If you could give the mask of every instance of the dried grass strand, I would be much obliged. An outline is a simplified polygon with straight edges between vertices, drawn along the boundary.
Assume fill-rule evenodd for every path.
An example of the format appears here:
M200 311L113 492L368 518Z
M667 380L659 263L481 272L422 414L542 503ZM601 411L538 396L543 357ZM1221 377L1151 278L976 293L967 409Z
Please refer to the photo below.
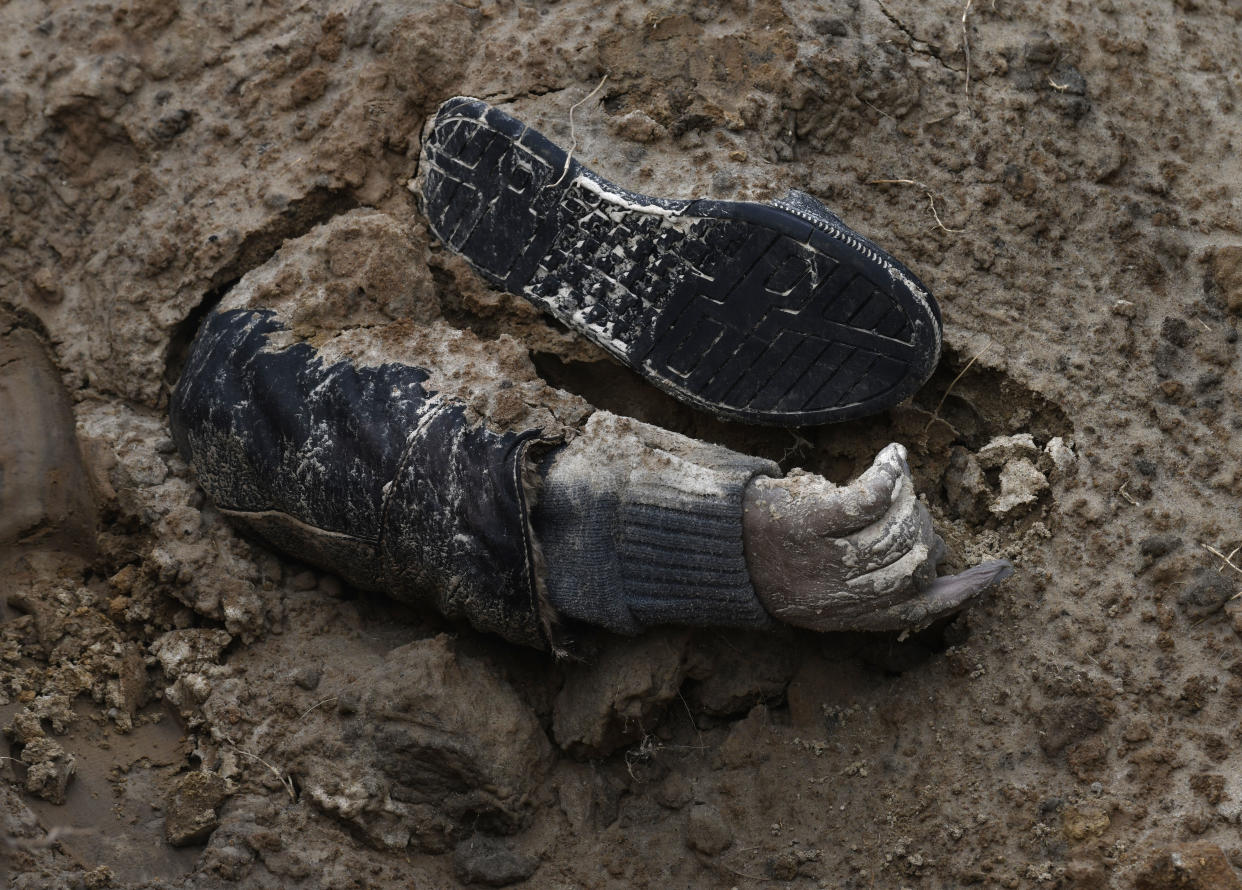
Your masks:
M978 359L991 349L994 344L989 343L973 356L951 382L939 401L923 431L924 436L928 432L932 424L938 419L941 408L957 384Z
M568 174L574 153L578 145L574 115L575 110L598 94L605 84L609 74L605 73L598 85L589 93L569 108L569 121L571 141L570 147L567 153L564 167L560 176L553 184L554 186L560 184Z

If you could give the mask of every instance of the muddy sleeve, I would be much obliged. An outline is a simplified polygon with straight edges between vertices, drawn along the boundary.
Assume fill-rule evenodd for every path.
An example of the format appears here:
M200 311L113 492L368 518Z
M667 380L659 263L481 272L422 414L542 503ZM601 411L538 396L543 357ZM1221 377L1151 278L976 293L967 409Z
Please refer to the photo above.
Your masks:
M745 559L742 520L743 493L755 475L781 476L778 465L601 411L593 415L579 436L545 462L543 488L532 518L547 565L545 582L549 600L558 613L630 635L657 624L762 627L772 622L752 587Z
M395 362L372 367L344 360L329 361L310 344L293 338L274 311L242 309L212 313L202 325L171 401L170 416L175 439L213 502L239 526L294 557L342 575L349 583L429 606L517 642L543 646L525 498L521 477L527 446L541 436L538 430L498 433L470 420L462 405L428 390L426 370Z

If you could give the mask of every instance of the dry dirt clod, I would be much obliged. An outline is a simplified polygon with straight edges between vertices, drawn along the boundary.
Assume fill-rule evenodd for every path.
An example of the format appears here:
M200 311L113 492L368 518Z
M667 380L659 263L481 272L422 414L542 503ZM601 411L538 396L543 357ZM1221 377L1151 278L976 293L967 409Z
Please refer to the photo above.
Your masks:
M1020 515L1036 503L1040 495L1049 488L1048 480L1035 466L1031 461L1025 458L1015 458L1005 463L1000 473L1000 494L989 506L989 510L998 517L1005 518Z
M717 759L720 765L729 769L751 766L766 761L771 755L766 749L771 722L771 717L766 707L760 703L754 707L746 718L736 723L718 750Z
M534 714L508 683L483 661L460 655L448 637L444 635L394 648L376 667L336 694L336 706L308 709L291 740L265 759L299 774L307 797L319 810L347 824L378 849L418 848L441 853L476 826L498 834L513 834L528 824L533 808L532 793L545 773L551 749Z
M714 717L732 717L748 713L756 703L779 700L797 667L796 650L791 647L772 647L770 637L739 633L731 634L720 633L703 640L698 640L688 658L688 673L692 682L687 683L684 692L687 703L696 714L701 712Z
M66 789L76 770L76 758L55 741L45 736L39 736L27 742L21 753L21 760L27 764L26 790L56 805L65 803Z
M225 780L213 772L199 771L184 776L176 782L166 801L167 812L165 826L165 837L172 846L183 846L204 842L219 825L217 810L228 794Z
M949 465L945 475L945 490L949 505L956 515L970 521L979 521L985 514L987 500L991 493L978 458L971 452L960 446L955 446L952 450Z
M634 110L615 120L612 125L619 137L640 143L649 143L657 141L667 136L667 130L644 112L640 110Z
M1223 850L1215 844L1204 842L1193 842L1159 850L1151 854L1136 878L1134 885L1135 890L1242 890L1242 885Z
M1046 475L1050 474L1064 476L1072 475L1076 468L1077 458L1072 446L1059 436L1055 436L1047 442L1037 464L1039 470Z
M1211 261L1212 276L1220 292L1221 300L1229 311L1235 315L1242 314L1242 245L1233 245L1217 248L1213 253Z
M1232 599L1225 603L1225 612L1232 628L1237 634L1242 635L1242 600Z
M290 675L290 679L299 687L307 691L313 691L319 684L321 678L322 672L318 667L311 665L303 665L293 670Z
M978 453L979 464L986 470L997 469L1017 459L1036 460L1040 454L1040 450L1030 433L1021 433L1013 435L997 437L988 442Z
M1063 831L1066 838L1072 842L1079 842L1091 837L1103 834L1108 828L1110 824L1110 817L1103 808L1092 805L1085 805L1076 807L1066 807L1062 817Z
M688 635L683 631L655 631L636 639L612 638L605 641L598 657L592 663L569 665L565 683L555 702L553 730L557 745L576 755L605 755L641 738L656 722L664 707L675 698L685 676Z
M1201 569L1178 596L1177 601L1179 605L1189 618L1194 619L1204 618L1217 612L1238 592L1240 584L1211 569Z
M655 792L655 799L662 806L672 810L677 810L682 808L693 799L693 788L686 776L678 772L671 772Z
M1065 876L1070 890L1104 890L1107 885L1107 874L1102 864L1097 862L1083 861L1072 861L1066 867Z
M217 663L223 651L232 640L232 636L224 630L207 628L192 628L169 631L153 641L150 648L167 674L174 679Z
M16 714L12 722L6 729L6 734L17 744L24 745L36 739L44 737L45 733L39 715L27 707Z
M1139 550L1147 565L1170 553L1180 549L1183 545L1183 540L1175 534L1167 533L1154 535L1143 539L1139 542Z
M696 804L688 811L686 826L686 843L692 849L707 855L714 855L723 851L733 844L733 832L717 808L708 804Z
M1049 757L1053 757L1068 747L1085 739L1104 728L1111 718L1111 706L1091 696L1077 697L1067 696L1045 707L1040 714L1040 746Z

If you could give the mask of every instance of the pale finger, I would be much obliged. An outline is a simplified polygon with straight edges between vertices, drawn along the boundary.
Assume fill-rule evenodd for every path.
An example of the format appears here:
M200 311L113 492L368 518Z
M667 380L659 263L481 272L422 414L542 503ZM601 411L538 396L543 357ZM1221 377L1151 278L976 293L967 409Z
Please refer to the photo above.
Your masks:
M881 450L870 467L848 485L836 487L824 498L822 504L808 512L808 526L813 533L823 536L841 537L865 528L883 518L903 489L912 489L913 485L906 462L907 453L905 447L894 442Z
M885 516L869 526L842 539L840 543L845 553L845 567L847 575L856 578L892 565L902 559L919 544L924 544L928 555L937 540L928 511L909 487L904 487L898 494Z
M917 596L883 610L872 613L860 624L859 629L886 631L918 628L958 610L971 600L1011 576L1015 570L1008 560L992 560L957 574L938 578L921 590Z

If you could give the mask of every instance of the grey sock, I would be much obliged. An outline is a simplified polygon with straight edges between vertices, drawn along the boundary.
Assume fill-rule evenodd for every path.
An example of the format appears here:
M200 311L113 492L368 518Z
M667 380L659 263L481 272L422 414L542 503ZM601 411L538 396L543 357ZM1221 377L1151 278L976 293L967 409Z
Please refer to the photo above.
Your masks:
M653 426L600 411L593 414L580 435L550 458L532 522L546 561L546 590L552 606L563 615L621 633L635 633L655 624L761 627L772 621L754 593L746 566L742 532L742 501L747 482L756 475L781 475L775 463L690 439Z

